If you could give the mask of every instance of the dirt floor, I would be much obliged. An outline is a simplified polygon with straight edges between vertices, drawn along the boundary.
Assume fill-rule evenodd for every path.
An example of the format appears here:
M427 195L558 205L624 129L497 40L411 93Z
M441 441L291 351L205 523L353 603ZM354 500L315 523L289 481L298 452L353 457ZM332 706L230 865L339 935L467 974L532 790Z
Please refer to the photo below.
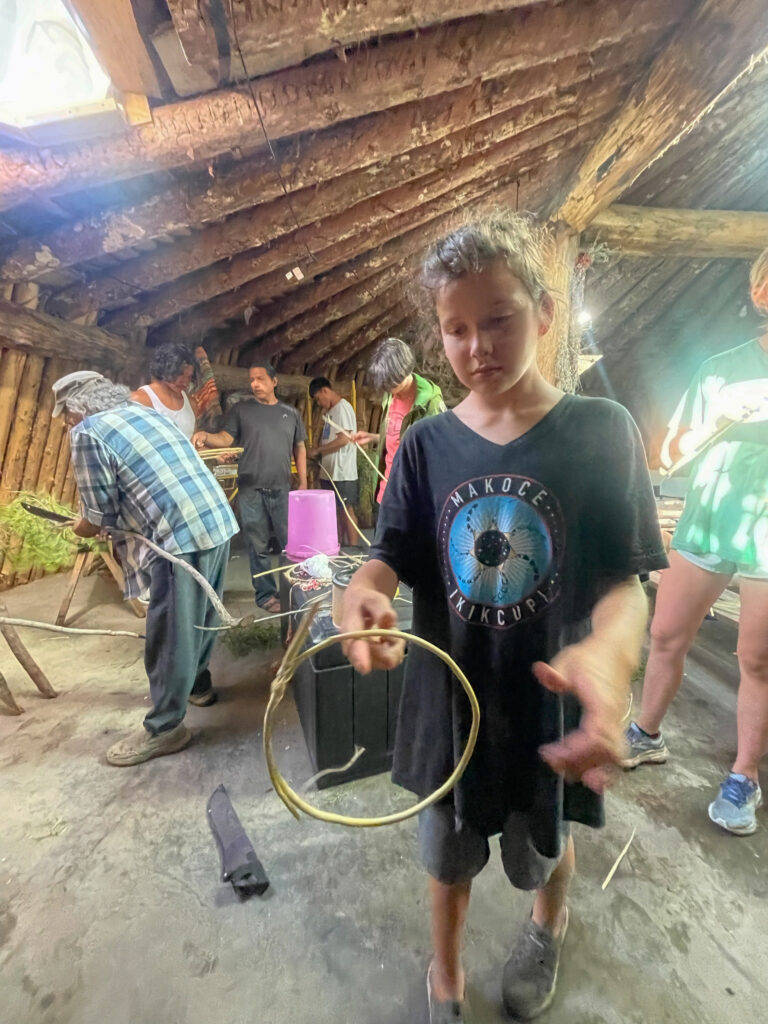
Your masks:
M68 638L25 630L29 646L61 695L43 701L2 645L0 667L26 713L0 719L0 1023L10 1024L394 1024L426 1021L424 974L430 949L424 879L415 858L413 823L381 830L346 830L309 821L295 822L270 790L260 749L261 727L274 651L236 661L219 648L212 667L222 700L210 709L189 708L195 741L181 754L123 770L106 765L105 748L139 722L148 702L140 639ZM546 1024L757 1024L768 1019L768 811L756 836L738 839L719 831L707 818L706 807L730 762L735 742L735 628L725 622L706 622L666 730L674 757L667 766L641 769L623 777L609 798L609 825L599 834L576 828L579 874L571 895L571 922L556 1001L541 1019ZM509 889L496 854L476 883L469 919L466 958L476 1024L504 1020L499 1005L499 975L515 933L529 912L530 897ZM240 903L218 876L218 856L206 821L205 800L223 781L273 881L267 897ZM119 600L111 579L87 579L73 604L76 625L134 629L141 624ZM317 793L317 803L366 815L407 801L381 777ZM7 596L12 613L52 621L66 582L58 576L15 590ZM288 779L299 785L311 772L293 704L286 701L277 747ZM227 599L234 611L250 608L245 559L232 564ZM605 893L600 884L635 826L637 833L629 854Z

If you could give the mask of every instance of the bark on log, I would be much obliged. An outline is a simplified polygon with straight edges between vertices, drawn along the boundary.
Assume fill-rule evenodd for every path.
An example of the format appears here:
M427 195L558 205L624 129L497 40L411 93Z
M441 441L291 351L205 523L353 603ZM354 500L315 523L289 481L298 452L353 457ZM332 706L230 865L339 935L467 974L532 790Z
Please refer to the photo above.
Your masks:
M620 205L614 205L598 214L591 222L587 237L596 238L610 247L627 254L645 256L679 256L689 258L704 258L753 259L764 250L768 241L768 212L741 212L722 210L678 210Z
M325 328L315 333L289 352L280 362L281 370L298 371L309 363L317 364L332 351L344 345L373 319L384 315L402 300L403 286L402 281L397 281L382 293L353 312L336 320Z
M309 262L308 253L315 258L330 245L353 236L365 240L368 233L383 220L418 208L461 184L478 187L496 170L514 167L516 162L511 156L515 149L523 146L524 133L519 139L512 139L491 151L481 165L472 156L456 164L449 173L438 171L362 202L336 215L299 229L270 246L252 253L241 253L224 264L216 264L168 284L158 293L107 315L102 322L110 330L125 332L140 327L149 327L168 319L182 310L206 301L280 267L300 265L305 273L313 271L314 262ZM569 131L548 144L533 150L524 150L518 159L526 166L558 156L567 148L597 134L599 125L592 123Z
M173 23L187 62L192 65L200 66L215 85L229 75L229 42L227 29L228 13L220 3L213 3L209 0L166 0ZM226 42L223 48L227 55L222 68L220 58L220 46L217 34L223 32ZM240 74L239 65L235 73Z
M488 183L488 188L481 193L464 186L406 213L383 221L360 236L354 235L317 254L310 271L316 275L338 268L365 253L363 260L367 270L374 271L390 262L388 242L418 231L420 244L425 246L455 218L457 209L468 217L486 207L516 202L519 177L514 174ZM292 286L286 281L284 270L280 269L251 281L238 289L218 296L170 323L154 330L149 338L152 345L200 337L212 326L234 318L243 317L245 312L274 301L286 294Z
M85 360L101 369L112 370L140 365L142 356L126 340L95 327L85 327L63 321L47 314L26 309L0 298L0 345L35 355L50 356L73 360Z
M13 421L19 385L21 380L27 356L25 352L16 351L7 348L3 353L0 365L0 464L2 463L8 438ZM0 348L7 345L0 331Z
M269 75L255 82L255 94L271 139L325 127L349 119L524 68L533 68L567 56L587 53L647 33L649 49L687 11L689 0L597 0L588 5L545 6L470 19L415 38L398 38L348 56L345 64L334 57ZM261 128L250 92L240 89L213 93L197 99L155 108L152 124L135 127L119 137L37 153L33 164L26 149L10 148L0 154L0 210L39 195L54 195L89 187L106 180L117 180L210 158L261 136Z
M225 259L267 244L295 230L297 224L310 225L399 186L445 171L461 180L462 173L478 173L519 157L524 152L555 140L606 116L618 103L621 83L612 75L610 86L595 97L581 96L582 102L549 100L524 113L522 123L535 125L523 130L504 113L437 142L380 165L342 175L319 186L250 209L121 264L118 274L112 276L108 270L88 283L74 285L55 294L46 305L47 311L72 320L92 310L106 310L124 305L138 292L155 290L165 283ZM559 113L568 105L576 105L573 114Z
M582 162L556 215L579 231L586 227L597 213L616 200L652 162L658 158L698 121L724 91L768 49L768 20L765 16L765 0L704 0L673 34L668 44L652 65L646 79L632 93L608 130Z
M357 353L367 348L372 342L401 328L411 320L415 313L414 308L408 300L403 300L383 314L375 315L369 323L357 332L352 343L345 342L339 347L333 350L322 360L315 363L308 369L312 375L324 374L330 362L341 362L346 359L350 359Z
M341 0L233 0L227 11L227 24L232 65L235 74L243 73L253 77L303 62L306 58L331 50L338 51L341 59L346 60L343 47L369 38L421 29L451 20L537 4L543 0L400 0L355 0L351 3ZM209 61L212 45L188 17L185 24L173 17L190 63ZM168 0L172 16L176 7L198 6L195 0Z
M279 173L291 194L352 170L367 167L444 138L458 128L507 111L522 128L533 123L527 109L561 94L566 104L579 84L589 79L595 92L616 75L617 69L635 64L648 42L642 37L594 53L591 63L577 56L537 68L535 73L524 71L379 112L310 136L303 135L276 145ZM192 226L201 226L283 195L272 155L265 153L216 170L213 178L208 174L192 175L157 192L143 201L118 210L107 210L34 237L19 238L12 247L4 246L5 255L0 262L0 279L21 281L89 260Z
M549 382L572 392L578 376L575 354L568 352L572 326L571 286L578 249L578 235L565 225L559 223L553 233L549 288L555 304L555 315L549 331L540 339L537 355L537 361L543 375Z
M283 327L261 338L253 353L264 359L284 358L290 353L292 358L297 346L316 335L329 325L351 314L403 279L403 264L396 263L362 281L356 280L353 285L324 303L317 303L303 315L295 317Z
M211 363L217 385L221 391L250 391L249 371L247 367L225 365L218 363ZM292 374L279 372L277 389L279 393L293 395L306 393L312 378L306 375ZM335 383L336 390L344 397L351 395L352 381L339 379Z

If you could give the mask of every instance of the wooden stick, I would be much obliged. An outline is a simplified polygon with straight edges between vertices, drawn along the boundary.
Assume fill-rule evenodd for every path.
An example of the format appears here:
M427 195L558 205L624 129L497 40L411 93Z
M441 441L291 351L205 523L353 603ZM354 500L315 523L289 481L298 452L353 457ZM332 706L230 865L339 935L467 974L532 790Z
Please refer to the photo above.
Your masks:
M627 853L635 837L636 831L636 827L634 827L630 838L620 853L602 884L602 890L604 891L607 887Z
M4 701L13 714L17 715L21 715L24 710L15 700L2 673L0 673L0 700Z
M47 699L55 698L57 693L43 672L29 653L15 629L9 624L0 625L0 631L8 644L11 651L27 673L43 697ZM0 615L7 618L8 610L4 601L0 600Z
M63 626L66 622L68 612L78 583L86 568L92 553L89 551L79 551L69 578L67 590L61 604L55 621L57 626Z
M0 616L0 626L6 625L31 628L36 628L59 633L77 635L95 635L124 636L141 639L146 639L144 634L121 630L98 629L69 627L14 617Z

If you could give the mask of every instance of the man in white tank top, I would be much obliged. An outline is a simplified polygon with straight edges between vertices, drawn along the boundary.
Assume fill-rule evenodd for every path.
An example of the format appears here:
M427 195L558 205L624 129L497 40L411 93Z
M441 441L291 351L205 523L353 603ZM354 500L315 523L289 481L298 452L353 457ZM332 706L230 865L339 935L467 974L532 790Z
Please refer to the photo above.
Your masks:
M155 410L175 424L185 437L191 438L195 428L195 414L189 399L187 391L194 375L195 365L194 356L185 346L175 343L160 346L154 350L151 368L151 384L142 386L131 394L132 400Z

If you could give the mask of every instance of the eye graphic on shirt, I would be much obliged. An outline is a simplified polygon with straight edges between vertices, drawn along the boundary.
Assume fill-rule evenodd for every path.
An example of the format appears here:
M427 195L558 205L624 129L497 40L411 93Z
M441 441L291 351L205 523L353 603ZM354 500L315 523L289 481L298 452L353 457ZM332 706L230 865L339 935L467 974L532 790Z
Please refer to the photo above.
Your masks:
M440 523L440 544L451 606L462 618L498 628L510 626L543 610L558 592L558 567L561 548L562 520L556 499L536 481L512 475L481 478L461 484L446 500Z

